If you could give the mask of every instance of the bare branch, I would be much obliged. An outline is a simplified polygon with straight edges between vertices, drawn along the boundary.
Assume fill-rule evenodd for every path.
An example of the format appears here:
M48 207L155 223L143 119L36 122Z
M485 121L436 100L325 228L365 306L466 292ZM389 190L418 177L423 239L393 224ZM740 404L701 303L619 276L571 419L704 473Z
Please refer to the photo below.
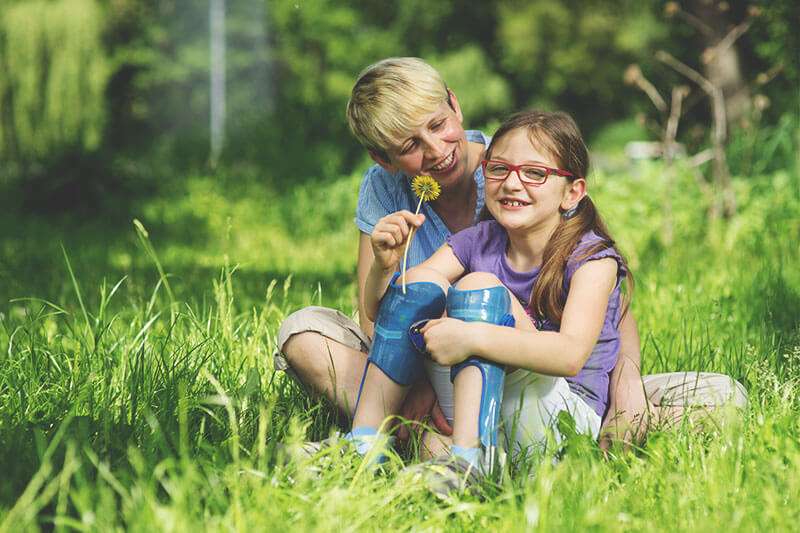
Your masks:
M707 48L701 55L701 60L704 64L708 64L718 56L722 54L730 48L742 35L748 31L756 16L750 15L743 22L731 29L731 31L722 39L715 46Z
M682 9L677 2L667 2L665 5L664 13L667 18L671 18L677 15L686 21L704 34L709 37L714 34L714 30L699 18L692 14Z
M712 206L711 215L716 216L721 214L727 217L735 212L736 204L730 181L730 177L725 158L724 148L727 135L727 122L724 96L722 90L700 74L665 51L661 50L655 53L656 59L666 64L696 83L711 98L713 123L712 132L712 142L714 174L716 183L722 194L722 204Z
M624 74L624 80L626 84L633 85L645 92L657 109L662 113L666 113L667 109L666 103L656 88L644 76L639 66L634 64L628 67Z
M712 101L712 109L715 125L715 132L719 137L720 143L725 141L727 130L727 123L725 111L724 100L722 90L714 85L707 79L690 67L678 60L668 53L662 50L658 50L655 55L656 59L666 64L696 83L702 90L708 94Z
M703 151L696 154L688 159L689 166L693 167L697 167L713 159L714 157L714 153L712 149L707 149Z
M759 73L753 81L749 86L749 88L751 91L766 84L770 82L781 73L784 67L783 63L777 63L771 67L765 72Z
M666 51L658 50L655 54L656 59L666 64L696 83L699 86L710 96L714 93L714 87L709 80L693 69L677 59Z
M681 113L682 100L684 95L688 93L688 88L684 86L680 87L674 87L672 91L672 99L670 109L670 114L664 132L664 155L665 159L670 160L675 156L675 139L677 134L678 124Z

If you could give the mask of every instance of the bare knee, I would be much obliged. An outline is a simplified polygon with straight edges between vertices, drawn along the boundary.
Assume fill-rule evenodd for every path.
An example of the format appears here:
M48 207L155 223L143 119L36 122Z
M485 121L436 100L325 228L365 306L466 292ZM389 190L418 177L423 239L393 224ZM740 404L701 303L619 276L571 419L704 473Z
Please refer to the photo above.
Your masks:
M331 380L333 360L330 354L330 348L326 349L327 341L326 337L316 332L307 331L291 335L283 344L282 351L296 377L306 390L311 394L314 390L327 391L331 386Z
M410 269L406 272L406 278L407 282L429 282L437 284L446 292L450 285L449 281L438 271L427 267L417 266Z
M310 331L306 331L290 335L281 348L281 351L293 367L302 366L307 366L308 355L319 350L321 345L324 341L325 337L318 333Z
M463 277L456 283L455 287L460 290L469 290L489 288L503 285L501 281L494 274L483 272L472 272Z

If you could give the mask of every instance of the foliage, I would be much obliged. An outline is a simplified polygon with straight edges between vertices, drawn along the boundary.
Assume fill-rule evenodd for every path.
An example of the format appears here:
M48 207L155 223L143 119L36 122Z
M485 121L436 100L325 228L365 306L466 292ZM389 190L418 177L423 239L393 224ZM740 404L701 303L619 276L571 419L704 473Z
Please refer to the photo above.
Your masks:
M785 113L774 126L757 128L751 125L734 129L729 143L728 156L732 171L743 176L755 175L782 170L788 171L792 176L800 174L800 121L800 115L792 113Z
M630 112L633 92L621 84L623 72L629 63L641 59L663 33L663 24L653 13L648 2L626 2L622 5L600 2L558 1L527 2L515 0L498 1L497 58L505 76L513 81L516 107L534 106L556 107L568 110L580 119L583 129L590 132L610 119L622 116L625 110Z
M796 51L800 49L800 37L796 30L800 21L800 10L795 2L788 0L770 1L760 0L753 3L761 9L761 13L752 30L745 35L747 42L745 50L757 58L758 63L752 71L764 74L773 68L780 67L780 72L777 77L759 90L767 95L771 102L769 113L773 120L785 112L793 112L796 116L800 110L800 96L797 89L800 84L800 67L796 58Z
M103 141L106 114L105 91L109 73L109 60L101 45L104 10L93 0L34 0L26 2L7 1L0 3L0 107L0 157L13 160L44 159L73 146L88 150L96 149Z
M695 67L702 46L693 28L665 18L662 2L624 2L613 7L604 2L496 0L477 4L463 0L388 2L313 0L226 0L227 143L220 163L227 171L276 185L287 175L295 181L310 182L347 175L362 161L363 151L348 131L342 114L353 81L365 66L386 56L413 55L424 57L440 70L461 101L469 125L494 124L517 108L532 106L559 107L573 112L589 137L639 111L651 111L645 96L622 82L622 72L632 62L640 63L659 88L683 81L663 67L654 68L653 52L661 47ZM0 84L0 150L6 162L0 176L8 184L28 183L28 190L44 190L41 209L61 197L64 210L128 193L124 184L155 193L160 176L134 169L140 159L154 161L164 175L205 173L209 162L208 3L185 0L39 1L3 0L0 18L0 62L4 71ZM797 46L791 23L799 14L792 1L757 2L762 11L751 29L736 44L748 80L778 64L774 79L757 89L769 105L753 122L755 130L777 123L780 116L797 108L796 70L791 53ZM679 136L696 152L707 142L700 126L708 119L698 90L687 99ZM728 13L732 23L740 20L747 6L733 3Z

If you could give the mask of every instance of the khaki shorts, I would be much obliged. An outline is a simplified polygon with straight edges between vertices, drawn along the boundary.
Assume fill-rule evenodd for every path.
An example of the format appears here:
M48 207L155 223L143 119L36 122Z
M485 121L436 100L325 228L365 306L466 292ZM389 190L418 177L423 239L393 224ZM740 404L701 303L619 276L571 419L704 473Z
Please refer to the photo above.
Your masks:
M360 328L354 320L337 310L316 306L309 306L293 313L287 317L280 327L277 336L277 350L274 356L274 368L285 372L301 383L298 377L282 354L284 344L293 335L305 332L312 332L317 333L348 347L368 354L371 346L371 340Z
M726 375L707 372L674 372L648 375L642 376L645 393L649 402L658 406L673 406L692 407L715 406L727 404L743 409L747 406L747 392L742 384Z

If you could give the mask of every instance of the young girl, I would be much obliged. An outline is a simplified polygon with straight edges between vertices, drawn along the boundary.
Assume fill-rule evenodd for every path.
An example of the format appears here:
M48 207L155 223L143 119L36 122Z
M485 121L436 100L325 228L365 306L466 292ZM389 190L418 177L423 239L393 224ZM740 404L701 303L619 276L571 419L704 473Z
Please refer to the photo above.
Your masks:
M511 296L508 311L514 318L514 328L489 321L469 321L470 312L430 320L422 329L428 354L439 364L456 367L452 391L443 380L432 378L440 402L452 393L454 402L451 454L460 460L449 462L462 473L480 462L479 425L484 375L478 365L460 366L472 356L505 368L506 377L499 412L507 435L513 435L515 450L545 445L549 429L560 439L555 422L561 410L571 414L577 431L597 438L602 418L608 407L608 381L619 351L619 325L622 309L620 285L624 278L633 287L628 268L591 200L586 196L587 150L574 120L564 113L529 111L515 115L497 130L482 164L485 177L486 221L453 235L432 257L406 275L409 282L421 282L422 296L408 297L391 281L412 226L423 224L423 217L406 213L384 217L371 235L375 261L367 279L366 313L376 320L376 345L365 378L350 437L362 445L378 431L386 416L396 413L408 388L396 376L395 363L387 364L381 352L379 328L391 317L396 318L430 294L447 290L448 315L455 299L466 294Z

